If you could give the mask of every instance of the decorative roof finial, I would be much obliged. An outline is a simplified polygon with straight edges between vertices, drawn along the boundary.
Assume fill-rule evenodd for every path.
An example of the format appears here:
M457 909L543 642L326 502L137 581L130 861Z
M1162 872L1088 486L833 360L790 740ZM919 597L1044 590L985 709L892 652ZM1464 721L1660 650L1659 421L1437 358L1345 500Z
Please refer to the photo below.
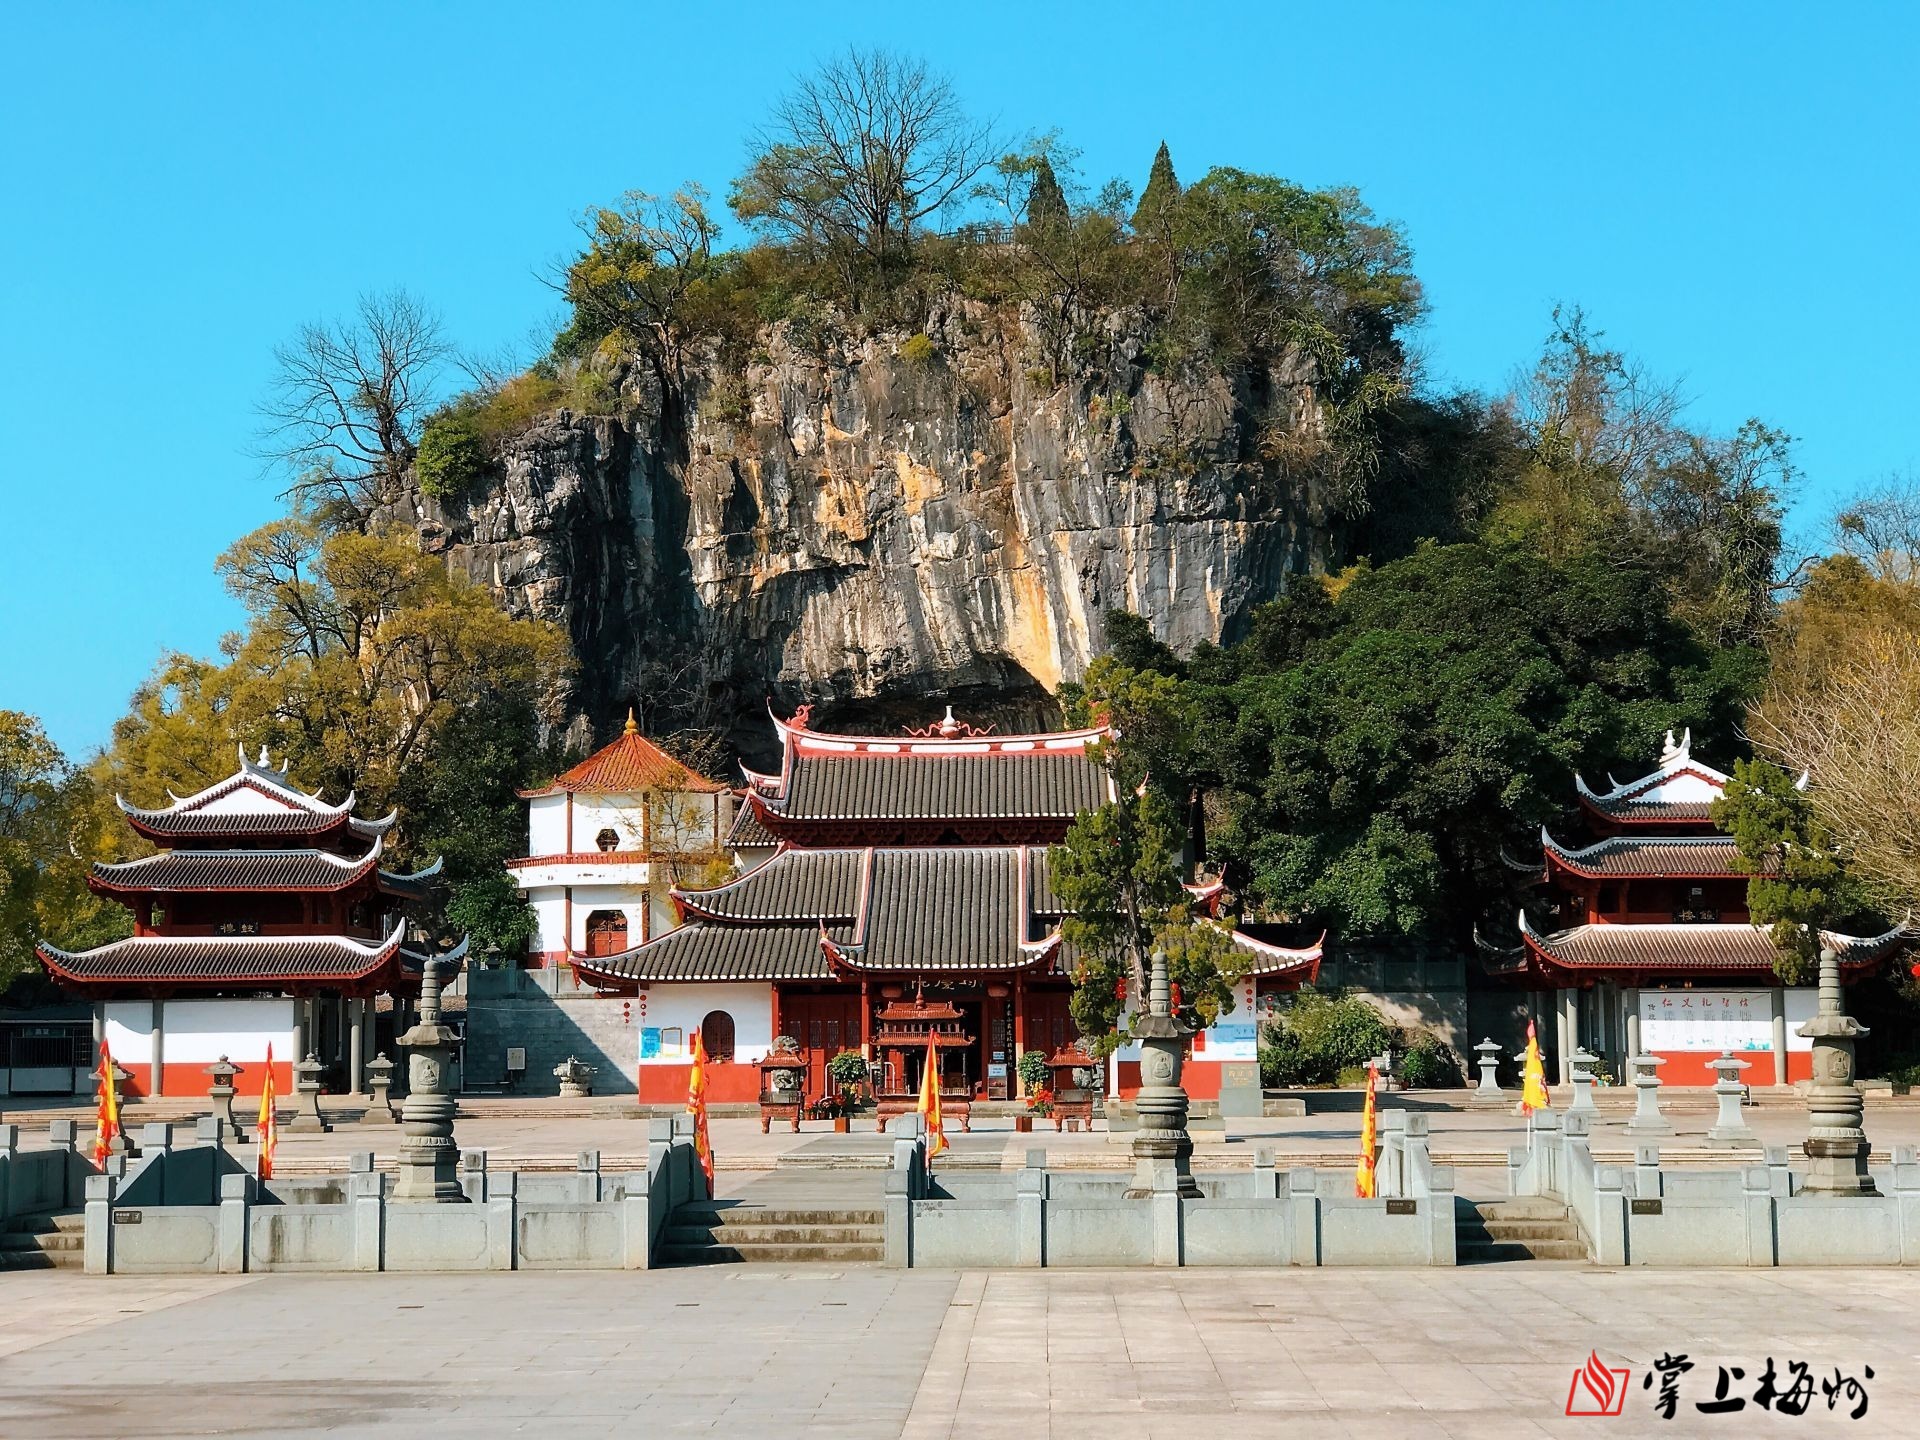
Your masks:
M634 736L639 733L634 710L630 705L624 727L623 734L627 736Z
M260 748L257 763L261 768L271 769L271 763L267 744L263 743Z
M1680 752L1675 742L1674 732L1670 728L1665 732L1661 755L1661 763L1665 764L1677 758Z

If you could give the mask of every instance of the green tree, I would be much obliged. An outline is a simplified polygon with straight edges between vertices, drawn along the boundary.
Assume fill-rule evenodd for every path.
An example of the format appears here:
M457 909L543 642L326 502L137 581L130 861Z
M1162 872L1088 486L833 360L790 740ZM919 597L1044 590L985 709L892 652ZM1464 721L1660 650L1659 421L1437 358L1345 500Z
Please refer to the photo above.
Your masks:
M1124 1040L1118 1028L1128 993L1143 1001L1146 964L1156 946L1168 954L1170 978L1180 991L1182 1013L1193 1023L1207 1024L1233 1007L1232 987L1246 967L1246 959L1219 925L1196 918L1183 883L1185 834L1178 802L1186 793L1176 774L1190 741L1179 684L1165 675L1129 671L1103 656L1090 668L1085 688L1072 698L1080 718L1105 718L1116 737L1098 748L1097 755L1112 777L1116 800L1078 817L1061 845L1049 852L1053 885L1069 913L1062 930L1074 953L1072 1013L1080 1033L1104 1055Z
M769 122L756 134L748 169L735 180L728 202L742 223L837 267L857 307L867 278L876 277L883 286L910 265L921 225L968 195L972 183L994 160L992 128L967 116L949 80L915 59L880 50L851 49L823 65L776 102Z
M99 900L87 888L88 861L96 851L101 817L90 775L71 766L34 717L18 711L0 710L0 992L37 969L33 952L36 941L46 939L75 948L100 943L129 933L127 912Z
M1768 927L1776 948L1775 970L1787 984L1807 983L1817 973L1820 931L1864 910L1863 896L1831 834L1819 820L1804 788L1782 768L1762 759L1737 761L1723 796L1712 804L1714 823L1734 837L1743 865L1749 871L1748 910L1754 923Z
M1226 789L1224 822L1213 830L1216 852L1255 904L1351 934L1431 934L1465 943L1473 922L1518 901L1501 847L1520 845L1569 806L1569 771L1600 771L1641 759L1664 729L1690 723L1700 734L1732 734L1761 669L1754 651L1708 652L1670 614L1656 578L1593 558L1558 566L1519 549L1425 546L1409 558L1354 573L1330 600L1308 602L1304 583L1256 621L1250 638L1223 656L1231 678L1194 697L1208 758L1195 767L1217 773Z
M1180 197L1181 191L1166 143L1162 140L1153 159L1148 182L1132 215L1131 226L1138 233L1148 233L1161 223Z
M1035 164L1025 209L1025 221L1029 230L1044 235L1068 224L1070 219L1066 197L1046 155L1041 153Z

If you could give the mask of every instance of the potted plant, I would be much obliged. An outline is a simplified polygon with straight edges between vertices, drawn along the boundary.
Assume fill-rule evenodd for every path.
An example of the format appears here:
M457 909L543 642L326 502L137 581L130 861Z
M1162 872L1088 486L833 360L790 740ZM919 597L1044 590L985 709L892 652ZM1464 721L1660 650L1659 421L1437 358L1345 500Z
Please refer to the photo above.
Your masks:
M1031 1133L1034 1116L1050 1113L1053 1096L1050 1088L1051 1072L1046 1054L1035 1049L1022 1052L1017 1064L1017 1073L1028 1098L1028 1113L1015 1116L1015 1129L1022 1133ZM1047 1110L1039 1109L1035 1103L1041 1094L1046 1094Z
M830 1058L826 1066L826 1073L838 1102L834 1120L835 1133L848 1133L850 1117L858 1108L860 1101L860 1087L868 1080L869 1069L866 1059L858 1050L845 1049Z

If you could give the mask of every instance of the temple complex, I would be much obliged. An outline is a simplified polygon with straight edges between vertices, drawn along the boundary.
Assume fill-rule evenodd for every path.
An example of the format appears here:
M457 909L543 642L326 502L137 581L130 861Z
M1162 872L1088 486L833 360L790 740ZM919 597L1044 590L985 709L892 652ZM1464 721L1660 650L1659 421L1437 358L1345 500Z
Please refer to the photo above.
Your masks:
M1752 1083L1783 1085L1810 1077L1811 1041L1796 1033L1816 1010L1814 986L1784 986L1774 970L1775 947L1767 931L1749 922L1746 882L1734 840L1715 826L1709 811L1730 777L1692 757L1690 731L1676 742L1670 731L1655 771L1597 792L1576 775L1576 792L1592 838L1582 845L1569 845L1542 829L1541 901L1520 911L1518 946L1489 955L1487 969L1537 992L1549 992L1563 1083L1571 1054L1580 1046L1608 1060L1619 1077L1629 1054L1663 1057L1663 1084L1711 1085L1710 1060L1728 1048L1756 1063ZM1841 957L1843 973L1861 974L1904 944L1906 931L1897 929L1875 937L1822 934Z
M1105 729L1007 736L979 732L948 716L923 732L891 737L835 735L811 730L805 709L790 722L775 721L783 753L778 774L750 773L727 844L752 868L724 885L670 890L682 926L612 954L571 956L579 981L634 1007L641 1101L672 1102L684 1098L692 1039L699 1033L711 1060L709 1099L750 1102L760 1091L757 1064L779 1036L792 1036L805 1060L808 1098L828 1094L825 1063L842 1049L859 1050L874 1064L881 1101L916 1090L930 1032L942 1056L942 1087L959 1102L1018 1094L1017 1055L1029 1050L1062 1051L1077 1038L1069 1013L1072 956L1060 930L1065 910L1051 888L1047 855L1078 815L1111 799L1111 777L1088 751ZM1261 990L1296 986L1316 973L1321 947L1283 948L1235 933L1253 960L1235 1011L1195 1040L1189 1085L1199 1098L1216 1093L1223 1059L1254 1060L1254 1012ZM1121 1051L1109 1079L1123 1093L1137 1084L1137 1058ZM1203 904L1216 900L1218 886L1195 889Z
M105 1038L133 1096L205 1095L210 1082L204 1068L224 1056L251 1072L244 1088L255 1091L270 1043L281 1094L292 1093L294 1061L310 1053L332 1066L336 1089L360 1089L373 1049L372 1018L377 995L413 990L422 953L408 950L408 907L431 898L439 864L408 875L388 872L380 864L394 815L368 821L353 814L354 795L334 805L296 787L265 755L250 762L242 749L238 770L216 784L156 810L117 801L130 827L159 851L142 859L93 865L89 886L127 908L133 916L132 936L78 953L41 942L36 951L52 978L93 1004L95 1039Z
M630 711L622 736L538 790L521 793L529 803L529 854L508 862L509 872L534 909L540 926L529 956L535 966L563 965L573 956L601 957L623 953L677 924L670 896L672 886L725 856L720 841L732 816L734 797L727 787L698 775L642 736Z

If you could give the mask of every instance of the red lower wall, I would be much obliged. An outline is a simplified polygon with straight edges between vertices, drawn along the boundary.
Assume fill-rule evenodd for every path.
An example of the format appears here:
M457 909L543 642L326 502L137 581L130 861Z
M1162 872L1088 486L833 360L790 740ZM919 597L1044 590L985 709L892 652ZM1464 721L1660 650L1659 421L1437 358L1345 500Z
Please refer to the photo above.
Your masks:
M1181 1083L1191 1100L1217 1100L1220 1094L1222 1062L1193 1059L1189 1059L1182 1068ZM1117 1076L1119 1096L1123 1099L1133 1099L1140 1087L1140 1064L1136 1061L1116 1060L1114 1064Z
M711 1103L757 1103L760 1092L760 1072L757 1065L740 1063L710 1063L707 1067L707 1100ZM684 1104L687 1100L691 1064L643 1064L638 1067L638 1102L649 1104Z
M1656 1056L1667 1061L1657 1072L1663 1086L1712 1086L1718 1077L1709 1066L1710 1061L1719 1057L1720 1051L1654 1051ZM1773 1086L1776 1082L1774 1051L1770 1050L1736 1052L1736 1057L1748 1061L1750 1068L1741 1074L1744 1083L1753 1086ZM1811 1051L1797 1051L1789 1049L1787 1053L1787 1080L1789 1084L1811 1079Z
M166 1064L162 1067L163 1099L206 1097L212 1082L201 1063ZM244 1073L236 1078L237 1094L234 1103L236 1111L242 1110L244 1101L251 1100L256 1103L261 1087L263 1062L248 1062L243 1065ZM122 1094L129 1099L145 1099L151 1097L151 1066L148 1062L123 1065L132 1077L123 1087ZM291 1097L295 1092L291 1061L276 1060L273 1066L275 1090L278 1097Z

